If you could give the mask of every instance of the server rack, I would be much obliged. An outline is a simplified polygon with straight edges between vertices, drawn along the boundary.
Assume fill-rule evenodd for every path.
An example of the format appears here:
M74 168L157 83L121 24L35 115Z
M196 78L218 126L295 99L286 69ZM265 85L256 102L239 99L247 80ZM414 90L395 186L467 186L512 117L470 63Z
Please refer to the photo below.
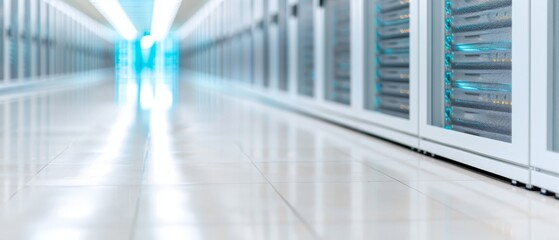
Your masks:
M254 44L253 70L254 72L253 74L255 86L263 88L267 88L269 86L268 61L268 52L267 54L268 46L268 32L267 34L268 28L267 11L267 0L254 0L253 14L254 16L253 40Z
M5 0L0 0L0 14L2 14L2 17L0 17L0 84L2 84L5 80L5 71L6 67L5 62L6 57L5 56L5 45L6 47L5 40L5 19L4 19L7 13L6 12L7 10L5 6Z
M31 74L31 15L31 0L20 1L20 6L22 7L21 12L21 17L23 18L21 22L23 24L20 35L23 45L22 44L23 55L21 64L22 66L22 77L26 79L30 78Z
M40 23L39 18L40 20L40 15L39 8L40 0L31 0L30 5L30 12L31 32L30 36L31 40L31 55L30 59L31 63L31 77L36 77L37 76L39 64L38 65L39 55L38 53L39 49L39 39Z
M532 184L541 187L542 189L549 190L559 193L559 96L559 14L559 3L551 0L544 0L542 1L532 1L531 12L532 22L531 89L531 163L534 168L532 168Z
M368 72L365 78L365 108L369 110L405 119L409 119L410 100L410 5L409 1L392 0L382 0L380 1L367 1L366 32L368 38L366 51L367 57L366 69Z
M354 62L353 66L355 79L354 88L359 90L354 93L356 116L366 123L360 127L379 136L416 148L420 146L417 137L419 133L418 127L419 109L419 65L419 1L380 0L370 1L357 1L356 9L360 9L351 14L357 24L355 28L355 38L352 42L354 46L364 51L354 51L353 56Z
M8 57L7 62L9 63L9 67L5 69L8 71L7 80L11 81L18 78L19 68L19 43L18 34L19 30L18 7L18 0L7 0L9 11L6 12L6 19L8 23L7 27L8 43L7 41L8 49Z
M47 53L48 58L47 63L48 70L47 71L47 75L57 74L56 73L55 71L56 63L56 17L57 13L55 8L49 5L48 24L48 28Z
M267 41L268 46L264 49L267 54L267 60L269 84L269 89L275 91L279 89L280 75L279 57L280 53L280 31L279 27L280 23L278 10L279 6L279 0L269 0L267 6L264 11L266 16L265 18L267 23L267 29L266 33L267 37Z
M352 81L351 70L351 4L350 0L330 0L325 2L325 48L324 52L325 66L325 73L324 78L325 82L324 91L326 100L330 102L348 106L351 105L351 85Z
M299 0L299 4L297 6L297 48L297 93L302 96L313 97L315 96L315 83L316 79L315 58L315 40L314 36L315 32L315 25L314 16L315 8L313 0Z
M287 93L292 99L296 99L297 95L298 88L297 83L298 67L298 43L297 45L298 37L298 4L299 0L287 0L286 12L286 46L285 67L287 82Z
M528 139L529 83L529 33L529 1L515 0L446 0L440 1L421 2L422 12L431 13L421 17L424 34L421 45L428 48L422 48L421 69L427 69L421 77L420 122L421 147L429 151L524 182L529 182L527 170L529 163ZM511 60L514 53L515 61Z
M242 44L242 54L243 59L242 64L242 71L241 75L242 81L249 85L254 84L253 69L252 67L253 65L254 49L252 36L254 31L253 26L253 0L242 0L243 3L242 8L242 16L244 16L243 20L243 31L241 36Z
M236 39L233 34L236 30L238 25L238 21L232 21L230 18L231 14L236 13L236 6L238 6L237 1L233 0L224 2L224 9L228 10L223 12L223 17L222 24L227 27L227 23L231 23L232 26L229 28L224 28L223 36L225 43L223 55L223 76L229 81L233 80L232 69L233 62L230 60L233 55L233 51L236 43Z
M51 62L50 61L50 38L52 26L50 21L52 13L52 7L44 2L43 1L42 7L45 14L43 16L42 14L43 21L43 25L42 29L44 29L43 34L42 50L43 54L41 54L43 57L42 61L43 61L41 74L42 76L49 75L50 71Z
M282 91L286 92L290 89L289 82L289 75L288 77L289 69L288 56L289 46L288 41L289 37L288 30L288 11L289 5L287 0L278 0L278 41L279 39L278 46L278 89Z

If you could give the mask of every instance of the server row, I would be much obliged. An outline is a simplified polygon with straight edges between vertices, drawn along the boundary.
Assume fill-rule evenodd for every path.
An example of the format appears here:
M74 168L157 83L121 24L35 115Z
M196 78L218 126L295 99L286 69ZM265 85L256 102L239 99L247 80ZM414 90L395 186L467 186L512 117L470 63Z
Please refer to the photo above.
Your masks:
M59 0L2 0L0 4L0 84L4 83L24 81L46 76L74 73L113 66L112 41L113 34L106 28L72 7Z
M213 0L182 31L182 67L217 77L223 82L269 98L308 113L400 143L425 152L444 157L509 178L515 183L524 183L529 188L536 186L545 191L559 192L559 75L555 73L559 66L555 59L559 54L559 40L554 39L559 30L559 4L551 0L445 0L438 1L415 0Z

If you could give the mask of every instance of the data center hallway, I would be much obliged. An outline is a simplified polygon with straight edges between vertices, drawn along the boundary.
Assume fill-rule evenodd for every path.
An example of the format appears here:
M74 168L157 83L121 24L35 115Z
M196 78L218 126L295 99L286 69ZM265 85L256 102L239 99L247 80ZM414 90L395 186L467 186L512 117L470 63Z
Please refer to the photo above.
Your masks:
M45 91L22 95L4 97L0 103L2 128L0 142L0 239L97 239L205 239L278 239L524 239L555 239L559 225L559 201L508 184L448 163L418 154L408 149L309 117L261 103L239 93L193 84L184 79L180 85L179 100L172 108L143 110L138 102L116 103L113 81L101 84Z

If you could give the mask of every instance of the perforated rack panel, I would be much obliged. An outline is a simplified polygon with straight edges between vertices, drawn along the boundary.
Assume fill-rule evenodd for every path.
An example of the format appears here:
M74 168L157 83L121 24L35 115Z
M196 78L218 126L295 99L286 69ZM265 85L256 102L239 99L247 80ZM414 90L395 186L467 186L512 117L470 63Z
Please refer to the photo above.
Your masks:
M346 105L350 105L351 93L351 68L350 53L351 45L350 41L351 37L350 24L350 1L346 0L329 0L327 3L327 10L328 14L325 20L329 22L327 41L329 41L327 52L329 50L329 66L325 67L330 76L327 76L326 89L326 98L329 100Z
M310 97L314 96L315 77L314 50L314 17L313 0L300 0L298 7L298 93Z
M410 50L409 37L410 29L409 22L410 18L409 1L393 0L380 0L374 5L371 6L375 8L370 10L376 15L375 28L375 32L376 48L372 51L376 51L375 57L377 61L371 61L376 67L376 74L370 78L375 80L374 86L376 95L375 101L374 110L390 115L405 118L409 118L409 66L410 58L409 54Z
M512 62L512 25L511 0L445 0L445 61L444 86L445 128L479 136L507 142L511 142L512 84L511 80Z

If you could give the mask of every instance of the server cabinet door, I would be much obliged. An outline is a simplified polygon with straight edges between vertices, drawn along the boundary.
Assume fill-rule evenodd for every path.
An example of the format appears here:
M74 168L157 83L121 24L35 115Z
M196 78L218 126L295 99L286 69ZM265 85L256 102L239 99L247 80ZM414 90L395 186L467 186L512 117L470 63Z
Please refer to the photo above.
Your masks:
M8 71L8 77L9 81L13 81L18 78L19 68L19 38L18 36L19 30L18 7L18 0L7 0L7 3L9 3L9 11L6 12L8 16L5 18L8 22L7 26L8 44L8 59L9 67L5 69Z
M39 60L40 28L40 15L39 8L40 0L30 0L30 17L31 27L30 32L31 32L30 36L31 40L31 55L30 59L31 69L31 76L36 77L38 74Z
M6 57L5 54L5 45L6 47L5 40L5 19L6 15L5 0L0 0L0 83L1 85L4 81L5 77L5 71L6 67L5 62Z
M405 119L409 119L410 98L410 3L407 1L391 0L393 1L366 1L365 9L366 49L365 101L364 106L366 109Z
M278 89L285 92L289 91L289 79L288 74L289 70L288 59L288 41L289 37L288 32L288 21L289 17L288 10L289 5L287 0L278 0L278 46Z
M315 32L315 25L314 16L315 8L313 0L300 0L297 6L297 48L297 93L302 96L313 97L315 96L315 84L316 80L315 59L315 40L314 36Z
M267 13L267 0L254 0L254 4L253 13L254 17L253 38L254 49L253 66L254 73L253 74L255 86L260 87L266 88L269 86L268 61L268 55L267 51L268 41L268 20L266 19Z
M32 52L31 43L31 0L22 0L20 2L22 9L21 8L22 17L22 21L23 25L20 34L21 39L23 44L22 48L23 52L22 67L22 77L28 79L31 75L31 50Z
M532 78L531 85L531 163L535 168L535 173L533 175L534 184L555 191L559 191L559 143L559 33L559 3L552 0L543 0L541 1L532 1L532 37L531 74ZM547 181L540 174L544 174L556 177L555 184L551 181Z
M420 16L424 34L421 47L422 55L420 62L421 68L426 70L421 77L421 94L420 131L421 137L437 143L482 155L504 162L527 167L529 163L528 139L529 135L529 58L529 0L445 0L443 1L424 1L420 3L427 16ZM511 61L514 54L515 62Z
M47 75L50 75L55 74L56 58L56 53L55 48L57 40L56 35L56 25L55 21L57 13L54 7L48 5L48 17L47 22L48 24L47 29L48 27L47 40Z
M280 52L279 49L280 45L279 40L279 23L278 4L278 0L269 0L267 6L265 10L267 26L266 30L267 40L267 47L265 47L267 55L267 65L269 82L269 86L271 90L278 90L279 86L279 56Z
M351 103L351 95L352 91L351 86L351 59L351 13L350 15L351 5L349 0L330 0L325 3L325 55L325 99L330 102L349 106Z
M360 116L363 120L401 132L413 135L418 135L418 106L419 82L418 65L419 21L418 1L380 0L363 0L362 18L357 20L363 24L357 30L363 30L364 42L357 45L362 44L364 51L355 53L364 55L355 57L363 60L363 64L355 65L356 73L363 74L361 89L357 94L362 94L360 101Z

